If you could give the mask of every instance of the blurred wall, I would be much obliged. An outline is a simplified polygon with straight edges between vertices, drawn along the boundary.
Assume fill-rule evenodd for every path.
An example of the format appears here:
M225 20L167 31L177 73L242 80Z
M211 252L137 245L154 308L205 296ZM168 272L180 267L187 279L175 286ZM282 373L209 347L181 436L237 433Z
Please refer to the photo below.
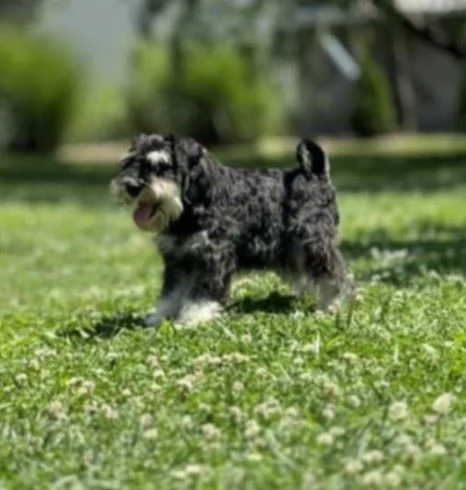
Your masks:
M298 63L301 81L299 89L300 110L297 118L299 131L303 133L321 132L339 134L351 131L351 117L354 99L355 82L344 77L320 46L313 41L314 28L309 28L307 37L302 35L301 40L305 43L306 49L301 49ZM421 131L431 132L454 131L458 129L458 113L464 69L463 64L446 53L419 40L412 35L408 35L406 45L412 82L415 95L417 128ZM394 89L396 83L390 32L380 25L374 37L375 45L373 53L377 60L383 68L387 78ZM351 52L351 43L345 42L345 37L339 29L333 29ZM351 33L351 27L347 27L343 30Z
M110 83L113 79L116 83L121 83L125 76L125 66L128 58L129 50L134 39L135 31L135 16L140 4L140 0L67 0L63 2L52 2L47 8L39 26L40 30L47 31L62 36L74 47L93 75Z

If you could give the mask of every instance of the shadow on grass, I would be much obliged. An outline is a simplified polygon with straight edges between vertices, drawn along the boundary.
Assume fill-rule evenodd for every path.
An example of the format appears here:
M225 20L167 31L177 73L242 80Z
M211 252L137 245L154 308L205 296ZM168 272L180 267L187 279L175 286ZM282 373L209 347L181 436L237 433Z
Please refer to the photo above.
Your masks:
M141 329L149 329L153 327L146 327L144 323L144 316L133 312L123 311L115 314L105 315L101 317L91 325L79 326L80 320L73 320L72 324L64 327L57 331L57 335L66 338L78 340L110 339L119 335L125 331L131 331ZM232 301L226 308L225 313L242 314L250 314L258 312L270 314L288 314L294 311L298 308L302 309L303 305L309 311L313 311L313 305L304 304L305 299L298 299L294 296L274 292L264 298L247 297L236 301ZM83 318L83 324L89 323Z
M23 158L9 156L0 161L0 184L4 190L1 197L0 201L8 201L32 203L41 202L54 203L71 202L86 206L100 206L111 205L113 201L109 193L109 182L116 172L116 165L75 165L56 161L52 159L33 157Z
M237 313L248 314L257 312L261 312L271 314L284 314L292 312L296 309L296 297L291 295L285 295L277 292L273 292L266 297L261 298L247 297L234 301L227 306L227 311L231 313Z
M355 241L344 241L341 246L345 256L349 261L363 259L377 260L378 266L367 268L363 277L359 277L359 280L364 280L375 275L383 282L391 283L398 286L408 284L424 272L433 270L441 274L451 274L466 275L466 226L428 223L421 223L417 232L418 237L403 239L394 239L382 228L376 229L359 240Z
M115 337L126 330L133 330L145 328L144 321L144 316L129 312L120 312L112 315L106 315L98 319L94 324L83 327L76 326L64 327L57 332L58 335L66 338L86 340L99 339L109 339Z
M310 312L315 311L315 302L311 295L307 296L299 297L289 294L285 294L278 292L271 292L268 296L260 298L254 297L247 297L231 302L226 309L227 312L235 314L250 314L255 313L278 314L289 314L298 310Z
M349 155L332 157L332 177L339 191L343 191L371 193L390 190L403 192L418 191L432 192L451 188L466 183L466 152L457 152L452 154L428 156L395 156L365 155L359 156ZM108 184L117 171L117 164L83 165L59 162L48 158L3 156L0 165L0 183L5 190L0 198L4 201L47 202L56 202L69 200L84 205L110 205L112 201L108 194ZM294 167L293 154L285 158L260 158L253 156L234 159L230 158L226 163L236 167L252 168L277 167Z

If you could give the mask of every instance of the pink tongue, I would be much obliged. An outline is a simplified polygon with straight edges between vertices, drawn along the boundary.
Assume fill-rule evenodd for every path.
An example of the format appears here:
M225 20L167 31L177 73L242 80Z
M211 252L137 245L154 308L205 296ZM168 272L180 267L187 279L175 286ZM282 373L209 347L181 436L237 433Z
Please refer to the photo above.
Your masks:
M145 203L140 203L134 211L133 216L134 221L138 226L143 227L150 221L152 209L152 205Z

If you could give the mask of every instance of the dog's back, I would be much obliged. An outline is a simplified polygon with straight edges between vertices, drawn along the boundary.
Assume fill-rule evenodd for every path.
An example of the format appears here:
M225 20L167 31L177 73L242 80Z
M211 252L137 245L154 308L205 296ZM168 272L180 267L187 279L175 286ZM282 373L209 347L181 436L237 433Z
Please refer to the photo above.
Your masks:
M290 237L295 237L297 231L305 224L322 221L322 216L327 216L336 227L338 220L338 214L334 190L329 178L329 163L323 150L316 144L308 140L302 140L297 148L296 157L298 166L291 170L268 169L228 169L223 178L229 184L218 191L215 207L215 214L219 222L228 222L230 228L228 232L231 242L235 244L237 260L241 268L266 268L283 267L289 259L290 247Z

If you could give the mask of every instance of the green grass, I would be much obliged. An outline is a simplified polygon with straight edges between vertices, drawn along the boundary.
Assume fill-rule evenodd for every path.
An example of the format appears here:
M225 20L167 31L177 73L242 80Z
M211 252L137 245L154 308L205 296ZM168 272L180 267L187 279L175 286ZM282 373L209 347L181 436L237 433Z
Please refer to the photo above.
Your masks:
M337 315L313 315L310 300L291 300L285 287L274 275L249 275L237 281L231 304L222 319L193 329L177 330L166 322L159 331L140 328L142 314L150 308L159 286L160 265L147 236L136 231L125 211L114 205L106 194L111 167L60 165L44 161L3 159L0 174L0 489L229 488L247 489L390 488L449 489L466 488L466 400L466 282L466 153L430 157L340 156L333 161L332 172L340 193L342 248L360 285L356 299ZM248 163L278 165L284 162L262 160Z

